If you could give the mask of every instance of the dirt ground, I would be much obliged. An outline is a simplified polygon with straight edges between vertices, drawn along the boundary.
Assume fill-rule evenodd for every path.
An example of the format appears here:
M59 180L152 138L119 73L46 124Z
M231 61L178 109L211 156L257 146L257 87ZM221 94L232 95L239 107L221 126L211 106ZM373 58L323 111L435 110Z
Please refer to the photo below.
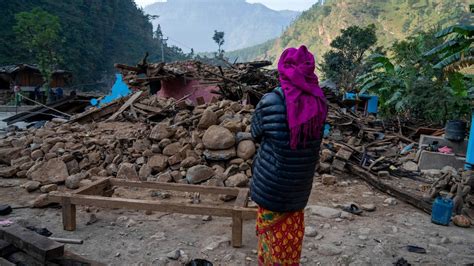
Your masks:
M347 180L335 186L323 186L316 179L309 205L321 205L330 207L350 202L375 204L377 208L375 212L365 212L353 220L341 219L327 219L306 213L306 226L316 227L318 234L314 237L305 237L302 259L302 265L391 265L401 257L413 265L462 265L474 263L474 229L465 229L454 226L440 226L430 222L430 216L402 202L392 206L383 203L388 196L373 190L364 183L356 180ZM13 220L23 225L31 225L48 228L55 237L77 238L85 240L83 245L67 245L68 249L86 257L111 265L181 265L180 261L197 258L210 260L216 265L256 265L256 243L254 221L247 221L244 226L244 247L236 250L230 246L231 220L227 218L212 217L211 221L204 221L202 216L162 213L145 214L143 211L98 209L82 206L77 209L77 229L74 233L62 230L61 210L57 208L37 209L16 209L12 214L0 218ZM25 206L40 193L28 193L17 185L28 181L23 179L0 179L0 203L15 206ZM119 190L119 196L152 199L150 190ZM426 254L411 253L407 251L406 245L416 245L426 249ZM171 260L166 257L177 250L181 250L179 260ZM94 213L98 221L90 225L85 225ZM172 195L170 199L153 198L157 200L170 200L183 195Z

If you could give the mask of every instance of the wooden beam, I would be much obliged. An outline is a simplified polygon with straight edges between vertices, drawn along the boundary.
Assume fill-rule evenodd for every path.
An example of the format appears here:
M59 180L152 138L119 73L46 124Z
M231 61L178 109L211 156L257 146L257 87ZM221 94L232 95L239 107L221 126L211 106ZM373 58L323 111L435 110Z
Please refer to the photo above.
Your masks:
M85 112L77 116L70 120L69 119L69 123L73 123L76 122L80 123L94 121L113 113L117 111L120 107L119 104L123 101L119 100L116 100L104 106L98 108L94 110Z
M139 103L135 103L134 106L140 109L154 113L160 113L163 109L158 107L152 106L147 105Z
M118 69L121 69L135 72L139 72L140 70L140 68L139 67L131 66L123 64L116 63L115 65L114 63L114 67Z
M235 206L232 215L232 246L236 248L242 247L243 223L243 215L241 211L240 212L239 207L241 208L246 207L248 199L249 190L247 189L240 189L236 200L234 206Z
M140 97L143 92L142 90L138 91L134 94L120 107L118 111L116 111L113 115L109 117L106 121L112 121L114 120L124 111L131 105Z
M11 243L17 248L21 250L41 262L45 262L50 259L61 257L64 253L64 245L49 239L34 232L18 225L15 224L7 227L0 227L0 237L7 242Z
M141 200L117 198L110 198L98 196L82 195L60 194L50 195L56 200L62 199L60 200L64 202L63 198L69 199L71 205L87 205L105 208L122 208L134 210L146 210L164 212L168 212L199 215L209 215L216 216L231 217L233 209L232 207L198 205L179 203L173 203L145 200Z
M413 194L405 190L403 190L389 184L383 182L373 175L364 169L352 163L348 163L348 167L351 172L355 174L365 181L370 185L375 188L394 197L411 205L429 214L431 213L431 204L423 199L423 198Z
M146 182L130 181L119 179L112 178L114 179L110 179L110 184L113 186L130 187L134 187L154 189L170 190L188 192L197 192L211 194L222 194L226 195L239 196L239 189L235 188L220 187L208 186L195 185L183 184L167 183L161 182Z
M110 178L106 178L95 181L89 185L85 186L74 191L73 192L74 194L91 195L103 195L105 189L109 187L110 185Z

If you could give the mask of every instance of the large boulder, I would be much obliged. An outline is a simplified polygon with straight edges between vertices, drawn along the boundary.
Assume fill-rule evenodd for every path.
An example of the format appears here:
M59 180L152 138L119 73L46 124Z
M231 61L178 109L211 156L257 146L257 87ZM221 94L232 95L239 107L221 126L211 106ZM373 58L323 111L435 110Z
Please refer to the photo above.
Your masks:
M33 181L37 181L41 183L41 185L52 184L63 183L69 175L67 167L65 163L61 159L55 158L45 162L43 162L32 167L27 173L27 177Z
M152 156L148 161L148 165L152 170L152 172L160 172L166 169L168 165L168 156L167 156L159 154Z
M254 155L256 151L256 148L254 142L251 140L242 140L238 145L237 152L237 156L245 160L251 159Z
M191 184L195 184L203 182L211 178L215 175L215 173L213 169L205 165L197 165L188 169L186 176L187 181Z
M221 126L213 125L206 130L203 136L202 140L204 145L207 149L216 150L221 150L228 149L234 146L235 142L235 138L233 133L229 130Z
M125 179L129 180L138 181L139 179L139 177L134 164L128 163L122 163L119 168L118 172L117 173L117 178Z
M201 118L198 124L198 128L203 129L207 129L211 126L216 124L218 118L215 112L211 110L207 109L203 112L203 113Z
M221 150L206 150L204 151L204 155L207 160L218 161L224 161L229 160L235 157L236 155L236 150L234 147L230 147L232 148Z

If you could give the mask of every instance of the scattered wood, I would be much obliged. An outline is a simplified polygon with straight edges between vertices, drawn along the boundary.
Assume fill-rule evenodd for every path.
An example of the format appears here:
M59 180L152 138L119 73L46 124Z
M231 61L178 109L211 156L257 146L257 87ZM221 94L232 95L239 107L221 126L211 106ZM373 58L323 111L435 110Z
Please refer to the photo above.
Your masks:
M425 200L421 197L411 193L407 191L383 182L383 181L364 169L350 162L348 165L350 171L365 181L371 186L377 189L382 192L390 195L415 207L429 214L431 213L431 203Z
M129 107L142 95L143 91L139 91L134 94L120 107L118 111L116 111L113 115L109 117L106 121L112 121L116 119L119 115Z

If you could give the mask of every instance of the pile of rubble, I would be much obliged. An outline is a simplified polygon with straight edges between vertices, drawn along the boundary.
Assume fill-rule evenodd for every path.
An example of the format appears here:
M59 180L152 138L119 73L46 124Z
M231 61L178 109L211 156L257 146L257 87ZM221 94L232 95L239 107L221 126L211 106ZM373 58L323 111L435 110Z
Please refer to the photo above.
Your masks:
M142 98L140 104L154 104L154 106L172 106L159 123L129 122L123 114L114 121L104 118L94 123L79 123L55 119L46 123L43 128L11 132L0 143L0 176L4 178L19 177L31 180L24 185L29 192L39 190L45 193L57 190L59 185L64 184L69 189L75 189L88 184L99 177L113 177L139 181L152 181L200 184L216 186L243 187L247 185L251 176L252 159L256 150L255 144L251 138L250 125L252 106L226 100L190 108L189 106L179 107L174 99L162 99L155 96Z
M259 99L266 93L279 85L277 70L264 69L263 67L271 65L271 61L259 61L244 63L231 64L227 62L227 67L216 66L192 60L169 63L147 63L145 59L136 66L130 66L116 63L115 67L121 71L123 75L123 79L129 87L135 90L145 90L149 84L157 81L174 79L178 77L188 80L198 80L201 84L217 86L220 89L213 92L220 95L229 100L237 101L245 99L249 96L255 99Z
M440 176L432 185L429 191L429 195L432 200L439 196L453 200L453 214L460 215L460 214L465 215L474 221L474 176L471 171L459 171L449 166L444 168L438 173L433 173Z

